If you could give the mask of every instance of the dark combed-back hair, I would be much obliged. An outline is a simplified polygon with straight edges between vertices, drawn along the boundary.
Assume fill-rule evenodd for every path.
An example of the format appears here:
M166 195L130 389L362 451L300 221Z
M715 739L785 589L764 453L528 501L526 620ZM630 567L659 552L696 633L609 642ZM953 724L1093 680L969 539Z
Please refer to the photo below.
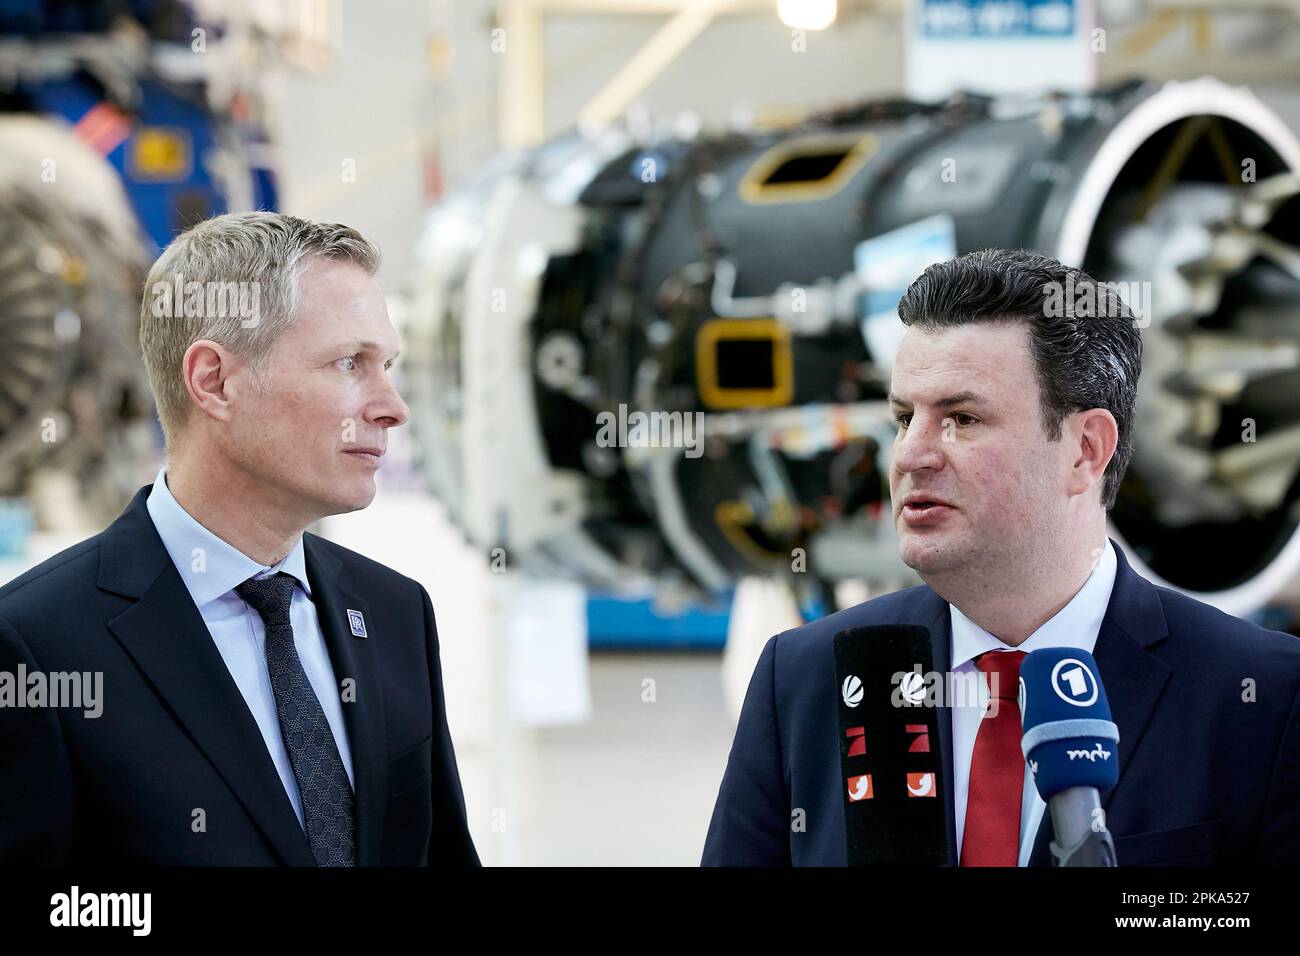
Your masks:
M1113 505L1134 448L1132 429L1142 354L1142 338L1133 314L1112 286L1048 257L1024 250L985 249L932 265L912 283L899 303L898 312L904 325L928 331L983 322L1016 320L1027 324L1038 383L1043 428L1049 441L1061 440L1063 420L1072 412L1101 407L1111 412L1118 426L1118 444L1105 473L1100 503L1107 512Z

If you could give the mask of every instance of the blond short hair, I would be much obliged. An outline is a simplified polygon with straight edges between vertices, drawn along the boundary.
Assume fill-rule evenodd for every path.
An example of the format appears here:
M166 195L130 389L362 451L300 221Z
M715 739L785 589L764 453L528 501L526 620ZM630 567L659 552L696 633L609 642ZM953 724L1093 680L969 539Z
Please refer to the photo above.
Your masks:
M293 323L299 295L298 278L311 257L352 262L374 276L381 260L378 249L355 229L339 224L321 224L273 212L256 211L226 214L200 222L177 237L158 257L145 280L140 316L140 345L168 449L173 449L187 418L190 402L183 379L182 360L188 347L200 338L218 342L249 362L256 376L261 374L272 344Z

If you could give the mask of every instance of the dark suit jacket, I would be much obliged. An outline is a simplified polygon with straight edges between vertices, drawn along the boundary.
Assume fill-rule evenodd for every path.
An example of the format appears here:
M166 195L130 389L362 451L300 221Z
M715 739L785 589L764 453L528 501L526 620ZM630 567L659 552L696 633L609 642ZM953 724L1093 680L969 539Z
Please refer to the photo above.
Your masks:
M1119 781L1102 801L1120 865L1300 864L1300 638L1258 627L1139 577L1112 539L1118 559L1116 580L1094 652L1118 732ZM866 624L920 624L930 629L936 671L946 672L950 665L950 605L924 585L886 595L771 638L763 649L750 684L706 840L703 865L845 865L844 785L840 769L833 642L837 632ZM1045 810L1029 865L1050 866L1051 818ZM951 785L943 786L950 866L956 865L954 795ZM951 713L939 718L944 780L952 781ZM792 811L804 809L804 832L792 832ZM1254 680L1254 701L1243 701L1243 680Z
M148 514L146 486L108 530L57 555L0 589L0 671L102 672L102 715L88 719L80 709L0 709L0 861L7 863L81 863L207 865L315 865L308 843L257 726ZM305 557L313 598L337 680L355 680L355 700L343 706L354 765L357 865L479 864L468 830L462 790L446 720L436 626L429 596L418 583L340 546L306 533ZM369 638L354 638L348 628L346 609L362 611ZM204 812L207 832L192 831L198 808Z

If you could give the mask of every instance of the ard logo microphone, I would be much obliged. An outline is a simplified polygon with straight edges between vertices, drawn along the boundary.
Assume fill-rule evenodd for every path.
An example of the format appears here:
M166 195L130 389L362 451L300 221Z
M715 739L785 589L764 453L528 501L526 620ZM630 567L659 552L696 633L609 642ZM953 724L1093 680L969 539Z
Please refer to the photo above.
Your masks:
M1051 846L1053 866L1116 866L1115 851L1101 805L1101 795L1114 787L1118 779L1118 729L1112 719L1096 663L1091 653L1073 648L1046 648L1029 653L1021 663L1019 691L1023 731L1022 750L1040 794L1050 809L1055 838Z

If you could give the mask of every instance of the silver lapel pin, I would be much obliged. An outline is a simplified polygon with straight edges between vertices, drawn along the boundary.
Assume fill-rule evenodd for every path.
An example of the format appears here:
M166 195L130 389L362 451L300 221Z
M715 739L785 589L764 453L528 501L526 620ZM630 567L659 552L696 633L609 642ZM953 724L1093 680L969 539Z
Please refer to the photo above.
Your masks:
M351 633L354 637L363 638L367 638L367 632L363 615L359 611L352 609L347 609L347 614Z

